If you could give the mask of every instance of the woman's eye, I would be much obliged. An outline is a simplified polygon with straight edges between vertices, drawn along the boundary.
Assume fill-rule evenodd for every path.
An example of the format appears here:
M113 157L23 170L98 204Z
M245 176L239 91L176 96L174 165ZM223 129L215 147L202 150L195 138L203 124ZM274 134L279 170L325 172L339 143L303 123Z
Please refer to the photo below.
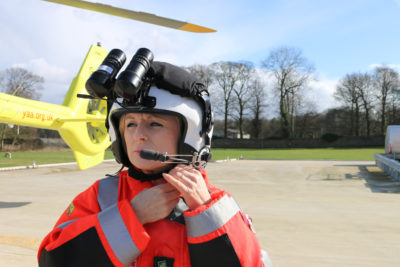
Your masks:
M136 125L136 123L130 122L127 124L127 127L135 127Z
M149 125L154 126L163 126L163 125L157 122L153 122Z

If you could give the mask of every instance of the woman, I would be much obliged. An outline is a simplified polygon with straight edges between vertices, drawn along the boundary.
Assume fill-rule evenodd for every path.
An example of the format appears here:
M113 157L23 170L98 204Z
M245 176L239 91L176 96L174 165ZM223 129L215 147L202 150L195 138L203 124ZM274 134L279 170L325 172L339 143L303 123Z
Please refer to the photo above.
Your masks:
M154 62L150 70L152 79L151 87L143 88L141 96L126 100L121 105L115 104L109 114L109 132L112 142L112 149L117 161L129 169L120 171L117 176L101 179L76 197L41 244L38 256L39 266L253 266L263 266L259 244L252 230L251 222L228 193L211 185L203 168L210 157L210 146L213 124L207 89L195 77L180 68L166 63ZM178 164L174 161L165 162L143 158L142 150L161 152L168 155L180 154L181 161L185 159L188 164Z

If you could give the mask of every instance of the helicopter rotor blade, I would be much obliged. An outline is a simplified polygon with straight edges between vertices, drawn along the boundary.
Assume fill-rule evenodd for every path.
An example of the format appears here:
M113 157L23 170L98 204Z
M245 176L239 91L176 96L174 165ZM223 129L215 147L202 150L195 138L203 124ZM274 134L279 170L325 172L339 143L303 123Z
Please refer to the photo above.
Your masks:
M216 32L216 30L193 24L185 22L167 18L161 17L153 14L142 12L138 12L126 9L119 8L104 4L98 3L94 3L81 0L42 0L44 1L56 3L89 10L107 14L144 22L175 29L198 33L203 33Z

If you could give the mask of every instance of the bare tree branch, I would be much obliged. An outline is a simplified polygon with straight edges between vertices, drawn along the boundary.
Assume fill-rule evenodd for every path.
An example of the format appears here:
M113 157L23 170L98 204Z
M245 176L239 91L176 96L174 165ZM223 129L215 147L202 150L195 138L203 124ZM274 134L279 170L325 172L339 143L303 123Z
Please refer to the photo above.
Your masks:
M26 98L33 99L40 99L41 95L40 91L44 89L43 88L44 78L40 76L36 75L25 69L17 67L18 68L10 68L5 70L0 73L0 90L5 93Z
M388 67L385 66L381 67L377 67L374 71L373 77L374 81L374 85L377 90L376 96L379 100L381 119L381 133L384 134L385 128L387 124L386 110L388 105L388 98L392 95L397 93L400 87L400 83L399 74L394 70Z
M279 103L282 133L283 137L293 137L294 115L296 112L296 101L297 97L300 93L300 90L306 86L311 78L315 68L303 57L300 50L292 47L287 47L283 46L271 51L268 57L262 62L262 66L267 70L273 73L275 80L275 90L279 92Z

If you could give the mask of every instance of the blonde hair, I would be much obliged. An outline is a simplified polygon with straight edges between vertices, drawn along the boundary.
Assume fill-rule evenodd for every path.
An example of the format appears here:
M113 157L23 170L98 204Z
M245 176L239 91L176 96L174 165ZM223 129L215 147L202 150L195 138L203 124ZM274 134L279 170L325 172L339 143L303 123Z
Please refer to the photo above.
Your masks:
M120 118L119 125L119 132L120 132L122 139L124 135L125 125L125 118L127 113L123 114Z

